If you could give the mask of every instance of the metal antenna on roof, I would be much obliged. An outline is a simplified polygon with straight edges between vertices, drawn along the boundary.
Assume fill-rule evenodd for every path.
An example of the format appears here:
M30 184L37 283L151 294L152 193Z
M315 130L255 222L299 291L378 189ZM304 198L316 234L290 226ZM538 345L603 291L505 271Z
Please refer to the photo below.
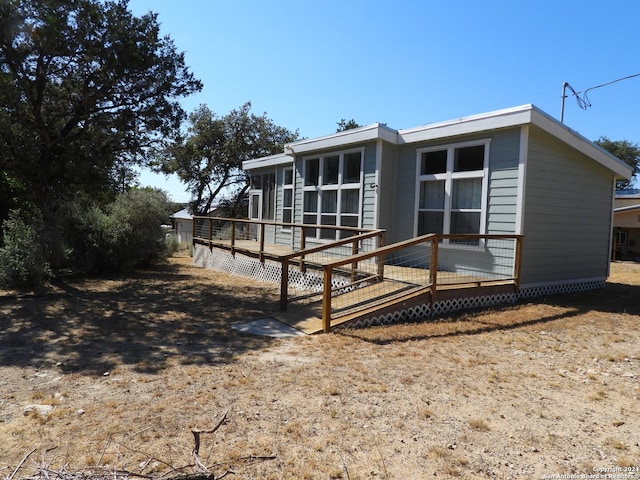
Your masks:
M566 89L569 88L575 97L579 107L584 110L591 106L587 93L591 90L602 87L607 86L620 81L640 76L640 73L616 79L609 82L585 89L584 92L577 92L570 86L568 82L564 82L562 86L561 111L560 121L563 123L564 116L564 112L565 100L567 97L566 93ZM579 95L582 94L582 97Z

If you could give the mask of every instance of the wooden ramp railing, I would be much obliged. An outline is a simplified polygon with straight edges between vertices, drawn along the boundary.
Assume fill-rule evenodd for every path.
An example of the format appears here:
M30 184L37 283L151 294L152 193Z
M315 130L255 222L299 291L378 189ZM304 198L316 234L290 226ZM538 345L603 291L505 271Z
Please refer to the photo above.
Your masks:
M213 217L193 217L193 242L230 251L232 255L239 254L255 258L260 262L270 261L279 263L280 302L279 307L283 313L293 303L321 302L321 310L322 329L327 333L333 324L392 307L411 301L433 304L444 290L477 288L493 285L511 285L517 292L520 276L520 266L523 236L502 234L466 235L429 234L385 246L385 230L379 230Z
M464 288L503 284L511 284L517 291L520 275L520 263L523 237L519 235L443 235L429 234L323 264L322 324L324 332L330 331L333 320L349 315L355 317L381 310L420 296L432 304L436 301L439 289ZM353 287L335 286L334 276L338 270L341 277L350 272L359 272L368 270L375 272Z

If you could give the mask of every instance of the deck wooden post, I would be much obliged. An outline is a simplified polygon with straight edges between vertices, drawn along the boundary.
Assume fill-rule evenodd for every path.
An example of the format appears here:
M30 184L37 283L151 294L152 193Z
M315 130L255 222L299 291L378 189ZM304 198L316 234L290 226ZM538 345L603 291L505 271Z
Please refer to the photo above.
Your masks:
M351 279L352 283L355 280L356 276L356 271L358 267L358 262L356 261L351 264ZM351 254L354 255L358 254L359 249L358 246L358 241L356 238L352 243L352 249Z
M194 252L196 243L195 241L196 237L196 232L197 232L196 228L197 222L195 216L193 216L192 219L192 247Z
M262 221L260 224L260 232L259 253L259 261L264 264L264 254L265 232L265 225Z
M288 283L289 263L289 259L285 257L281 263L281 276L280 299L280 311L287 311L288 295Z
M382 256L377 257L377 273L381 282L384 278L384 255L380 255ZM377 248L384 246L385 242L385 232L384 230L379 233L378 240L378 244Z
M208 218L209 226L208 237L208 241L209 247L211 250L213 246L212 242L213 234L213 223L211 218Z
M437 282L438 260L438 252L439 238L438 236L434 236L431 241L432 243L430 263L430 280L431 294L430 303L432 306L435 302L437 289Z
M231 236L230 240L231 244L231 255L235 257L235 248L236 228L236 222L233 220L231 220Z
M332 287L331 283L332 273L332 267L325 266L324 269L323 295L322 312L322 319L323 329L324 333L329 333L331 329L331 293Z
M303 224L301 227L300 249L302 252L306 247L306 242L305 227ZM299 269L301 273L305 273L304 260L304 256L303 254L300 258Z
M520 272L522 253L522 246L523 238L524 237L520 236L515 239L516 243L516 247L514 257L514 277L516 293L519 292L520 278Z

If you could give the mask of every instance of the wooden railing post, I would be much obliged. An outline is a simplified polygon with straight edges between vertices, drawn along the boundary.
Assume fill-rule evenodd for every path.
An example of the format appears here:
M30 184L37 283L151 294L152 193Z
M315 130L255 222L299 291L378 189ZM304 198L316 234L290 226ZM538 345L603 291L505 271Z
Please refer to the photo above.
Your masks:
M437 289L437 282L438 260L438 252L439 238L437 235L432 238L431 243L432 241L430 264L430 270L431 296L430 303L432 306L435 301Z
M289 267L289 259L285 257L281 263L281 276L280 299L280 311L287 311L288 295L288 289Z
M306 247L306 242L305 227L303 224L301 227L300 249L301 250L303 251ZM303 273L305 272L304 261L304 256L303 254L300 258L299 270Z
M191 251L195 251L195 247L196 243L195 241L196 235L196 228L197 222L195 216L193 216L192 219L192 246L193 250Z
M259 253L259 260L262 264L264 261L264 254L265 232L265 223L261 222L260 223L260 232Z
M233 220L231 220L231 236L230 240L231 244L231 255L235 257L235 249L236 229L236 222Z
M358 267L358 262L356 261L351 264L351 281L354 281L356 277L356 271ZM351 252L352 256L356 255L359 250L357 237L352 243L352 247Z
M212 218L209 218L208 220L209 222L208 243L211 250L213 246L212 239L213 241L213 223Z
M329 333L331 329L331 294L332 286L331 282L332 276L332 267L325 266L324 269L323 294L322 313L322 319L323 329L324 333Z
M377 257L377 274L381 282L384 277L384 255L380 255L382 256ZM385 240L385 232L384 230L380 232L378 239L378 248L384 246Z
M521 270L522 248L523 237L519 236L520 237L516 237L516 245L514 257L514 276L515 286L516 292L519 292L520 278Z

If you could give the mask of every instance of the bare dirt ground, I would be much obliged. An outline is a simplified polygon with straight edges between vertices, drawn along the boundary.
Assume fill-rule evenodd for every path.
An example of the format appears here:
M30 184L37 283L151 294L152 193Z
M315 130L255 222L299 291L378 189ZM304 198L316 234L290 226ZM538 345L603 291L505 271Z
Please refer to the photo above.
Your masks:
M227 413L217 432L200 435L199 459L210 472L209 478L308 479L535 478L640 478L640 265L615 263L609 283L603 291L551 297L525 304L464 314L437 321L287 339L255 337L232 331L229 325L258 318L275 309L277 288L196 268L180 257L163 266L128 276L65 278L38 294L0 291L0 478L166 478L196 473L193 429L213 429Z

